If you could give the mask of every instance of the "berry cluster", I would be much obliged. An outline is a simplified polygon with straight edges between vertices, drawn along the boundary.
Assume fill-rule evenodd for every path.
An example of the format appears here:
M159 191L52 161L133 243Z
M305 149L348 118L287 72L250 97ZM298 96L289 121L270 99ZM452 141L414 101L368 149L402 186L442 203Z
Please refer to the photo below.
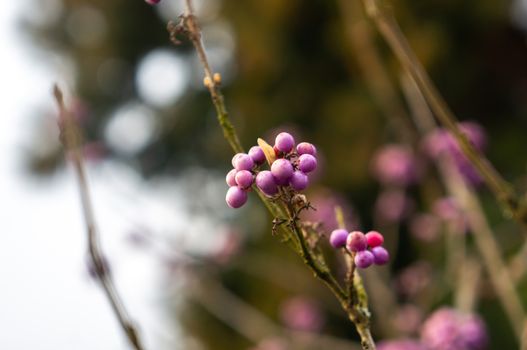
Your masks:
M226 196L226 203L233 208L238 208L244 205L247 200L247 193L254 183L267 196L278 195L280 187L289 187L295 191L302 191L308 186L309 180L307 174L315 170L317 166L316 149L311 143L302 142L295 146L295 140L289 133L283 132L276 136L274 148L262 142L263 147L270 148L265 153L261 146L253 146L247 154L241 153L236 154L232 160L233 169L226 175L226 182L230 186ZM270 165L270 170L258 170L260 166L267 160Z
M359 231L354 231L349 233L344 229L337 229L332 232L330 236L330 244L335 248L346 247L348 251L355 253L354 261L356 266L360 268L366 268L373 264L379 265L383 265L387 263L389 259L389 253L382 245L384 241L384 237L378 231L370 231L365 234Z

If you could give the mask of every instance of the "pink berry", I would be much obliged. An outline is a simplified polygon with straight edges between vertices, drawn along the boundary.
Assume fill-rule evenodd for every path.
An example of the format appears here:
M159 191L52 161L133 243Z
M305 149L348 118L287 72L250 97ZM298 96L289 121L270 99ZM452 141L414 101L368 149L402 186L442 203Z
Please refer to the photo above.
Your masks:
M264 163L266 159L265 155L262 149L258 146L252 146L247 154L251 157L255 164L260 165Z
M235 178L237 172L236 169L233 169L227 173L226 178L226 182L230 187L238 185L237 184Z
M356 266L363 269L368 267L372 265L374 261L374 256L371 252L367 250L363 250L356 253L354 260Z
M250 156L246 154L242 153L243 154L238 154L234 156L233 160L234 166L235 169L239 171L242 170L251 170L254 166L254 162Z
M236 186L234 186L229 188L226 195L226 201L228 205L232 208L238 208L244 205L247 201L248 197L247 193L243 190Z
M157 4L162 0L145 0L145 2L151 5L155 5Z
M280 185L286 185L290 179L293 174L294 170L293 166L289 160L285 159L276 159L271 166L271 172L273 175L277 184Z
M311 172L315 170L317 166L317 161L315 157L310 154L302 154L298 159L298 167L302 172L307 173Z
M235 165L237 161L237 159L243 155L245 154L243 153L238 153L234 155L232 159L231 163L233 167L234 169L235 167Z
M247 189L248 188L252 185L253 181L253 174L249 171L245 170L241 170L236 173L235 177L235 181L238 186L243 189Z
M282 132L276 136L275 142L275 146L279 151L284 153L288 153L293 150L295 143L295 141L292 135L286 132Z
M335 248L340 248L345 246L347 238L349 234L345 229L337 229L333 231L332 232L329 240L331 245Z
M260 172L259 172L256 177L256 184L259 189L266 195L268 196L272 196L278 193L278 188L274 177L270 171L265 170Z
M354 231L348 234L346 245L349 250L353 252L358 252L366 250L367 246L367 241L365 236L362 232L358 231Z
M295 171L291 177L290 180L290 184L293 189L297 191L299 191L303 190L308 186L309 180L307 175L300 171Z
M316 156L316 150L315 146L310 143L306 142L302 142L298 144L296 148L298 155L307 154L309 154L313 156Z
M374 257L374 263L378 265L382 265L386 264L389 260L389 254L387 250L382 246L378 246L373 248L372 247L371 251Z
M366 237L368 246L372 248L375 247L383 245L384 239L383 235L376 231L370 231L365 235Z

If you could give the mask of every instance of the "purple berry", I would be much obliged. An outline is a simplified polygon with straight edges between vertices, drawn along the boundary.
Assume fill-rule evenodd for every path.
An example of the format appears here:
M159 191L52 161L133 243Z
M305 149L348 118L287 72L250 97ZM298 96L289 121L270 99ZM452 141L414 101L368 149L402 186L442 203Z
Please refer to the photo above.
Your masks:
M248 154L252 159L255 164L260 165L264 163L266 159L265 155L262 149L258 146L255 146L251 147L248 153Z
M259 172L256 177L256 184L257 186L265 195L270 196L277 194L278 190L278 188L274 177L270 171L265 170L260 172Z
M371 252L367 250L363 250L356 253L354 260L356 266L363 269L368 267L372 265L374 261L374 256Z
M276 136L275 143L275 148L284 153L288 153L293 150L295 143L295 141L292 135L288 133L284 132L282 132Z
M315 146L310 143L306 142L302 142L298 144L296 148L298 155L309 154L313 156L316 156L316 150Z
M228 205L232 208L238 208L244 205L246 202L248 198L247 192L246 192L238 187L234 186L229 188L226 195L226 201Z
M367 246L367 241L365 236L362 232L358 231L354 231L350 233L349 233L346 244L348 249L353 252L358 252L366 250Z
M289 160L285 159L276 159L271 166L271 172L274 177L277 184L280 185L286 185L293 174L294 170L292 165Z
M335 248L340 248L345 246L347 238L349 234L345 229L337 229L333 231L332 232L329 240L331 245Z
M245 170L241 170L236 173L235 180L236 183L240 188L245 189L249 188L252 185L253 181L253 174L249 171Z
M372 248L375 247L382 245L384 241L384 237L379 232L375 231L370 231L365 235L366 237L368 246Z
M254 163L252 159L249 155L245 154L241 153L243 154L238 154L234 156L233 160L234 166L235 169L239 171L242 170L250 170L254 167Z
M230 187L238 185L237 184L235 180L235 177L237 172L236 169L233 169L227 173L226 178L226 182Z
M145 2L151 5L155 5L157 4L162 0L145 0Z
M300 171L295 171L291 177L290 180L290 184L293 189L297 191L299 191L303 190L308 186L309 180L307 175Z
M374 257L374 263L377 265L382 265L386 264L389 260L389 254L387 250L383 247L382 246L378 246L373 248L372 247L371 251Z
M302 172L307 173L311 172L315 170L317 166L317 161L315 157L310 154L304 154L299 157L298 162L298 167Z
M459 349L468 350L483 350L488 348L488 337L487 330L483 321L477 314L466 314L454 309L448 308L440 308L431 315L428 318L423 324L421 328L421 340L428 350L455 350Z

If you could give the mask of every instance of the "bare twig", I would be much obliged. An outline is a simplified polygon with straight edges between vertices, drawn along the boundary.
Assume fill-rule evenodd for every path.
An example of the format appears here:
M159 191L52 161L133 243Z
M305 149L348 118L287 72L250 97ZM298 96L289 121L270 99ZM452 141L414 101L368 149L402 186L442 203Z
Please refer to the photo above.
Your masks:
M204 70L205 77L204 82L210 93L213 103L215 107L219 123L222 128L225 137L233 149L235 153L243 152L243 148L231 122L225 105L223 96L219 87L220 82L219 75L214 74L207 57L201 38L201 31L197 20L194 14L193 8L191 0L185 0L185 8L184 13L181 18L183 27L194 46ZM174 41L177 30L177 26L170 22L168 28Z
M144 348L139 338L138 333L120 297L107 268L100 245L99 239L96 227L86 174L85 171L81 149L82 145L80 133L74 120L70 112L65 105L62 92L59 87L55 85L53 91L59 110L59 125L61 133L61 138L67 157L72 161L75 171L79 188L82 207L85 222L87 230L88 250L90 259L97 277L123 330L132 346L137 350L143 350Z
M490 163L471 143L458 126L456 118L431 80L414 53L394 18L386 8L380 4L380 0L362 0L366 12L376 25L379 31L393 51L404 69L413 79L422 93L430 107L442 125L446 127L458 141L463 152L478 171L503 208L506 214L512 216L522 224L527 224L527 210L525 206L513 191L512 187L495 169Z

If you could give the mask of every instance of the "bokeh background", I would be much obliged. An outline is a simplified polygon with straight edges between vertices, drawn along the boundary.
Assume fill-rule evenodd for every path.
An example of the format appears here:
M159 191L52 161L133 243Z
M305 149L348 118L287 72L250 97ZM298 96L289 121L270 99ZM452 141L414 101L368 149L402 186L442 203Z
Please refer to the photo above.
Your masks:
M225 203L225 173L229 170L232 153L217 123L207 90L202 85L202 70L188 41L175 48L168 39L166 23L183 12L181 0L164 0L155 8L139 0L29 0L0 3L0 64L2 96L0 126L0 198L2 225L0 248L0 326L0 347L7 349L126 349L127 345L105 299L90 275L86 259L84 231L73 173L65 163L56 125L56 110L49 91L56 80L64 89L86 137L85 153L97 219L110 269L150 349L247 349L271 335L261 324L325 334L331 341L356 341L356 334L330 294L317 283L295 255L271 236L271 218L254 194L242 210L231 210ZM220 72L228 110L246 148L255 144L258 136L271 141L276 130L290 130L298 139L313 142L319 149L321 166L307 195L321 203L340 203L351 225L362 229L385 228L388 244L395 248L391 265L378 273L398 308L389 314L374 312L372 328L377 339L414 335L423 317L438 306L453 304L453 286L445 272L445 238L440 235L429 241L416 238L409 229L412 212L396 220L383 220L376 204L383 189L371 174L371 161L379 146L401 141L370 88L352 34L355 25L369 25L356 1L195 0L196 10L214 71ZM398 1L391 2L408 40L459 119L478 122L488 132L487 156L507 179L525 190L527 110L527 1ZM489 330L492 348L515 348L517 344L484 271L475 308L483 317ZM483 186L478 193L506 257L511 257L523 242L517 226L503 218L493 198ZM380 54L402 107L407 107L400 85L400 66L371 27L371 40ZM414 212L430 211L422 197L429 180L406 190ZM519 290L526 292L525 278L518 276ZM472 252L472 240L468 237L468 250ZM433 169L425 177L434 179Z

